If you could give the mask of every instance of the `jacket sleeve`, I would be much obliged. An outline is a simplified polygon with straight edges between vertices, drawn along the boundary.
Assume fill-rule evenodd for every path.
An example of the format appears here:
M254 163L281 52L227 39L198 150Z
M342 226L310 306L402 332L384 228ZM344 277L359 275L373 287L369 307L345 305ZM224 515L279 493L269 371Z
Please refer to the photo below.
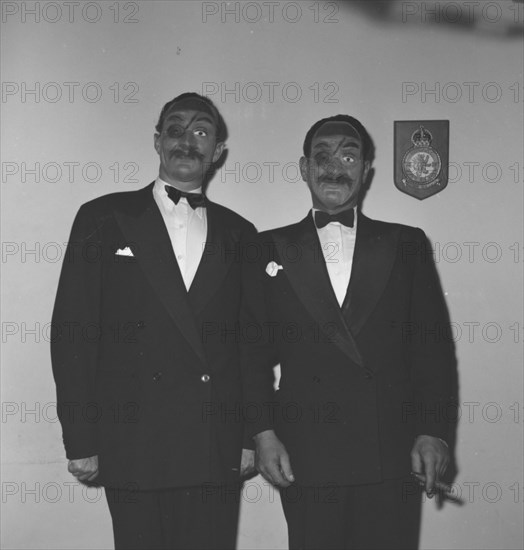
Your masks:
M402 330L410 351L411 376L415 395L411 413L416 415L416 435L428 435L448 440L448 407L452 399L451 392L451 375L454 364L454 356L449 317L433 258L431 245L422 230L417 229L415 240L415 262L413 275L410 314L411 322Z
M273 368L278 362L277 358L276 343L271 330L270 316L266 282L265 264L267 244L262 241L262 237L253 235L251 240L246 244L244 256L243 293L243 305L241 319L241 352L243 375L245 438L244 444L249 448L253 448L252 437L258 433L273 428L272 414L274 398L274 377Z
M58 417L62 427L64 444L67 458L72 459L89 457L97 454L97 419L99 415L98 407L94 397L94 389L98 348L101 335L101 327L99 317L101 292L102 250L99 228L94 216L88 214L88 208L84 205L79 211L74 221L62 268L52 317L53 337L51 341L51 354L53 373L56 385Z

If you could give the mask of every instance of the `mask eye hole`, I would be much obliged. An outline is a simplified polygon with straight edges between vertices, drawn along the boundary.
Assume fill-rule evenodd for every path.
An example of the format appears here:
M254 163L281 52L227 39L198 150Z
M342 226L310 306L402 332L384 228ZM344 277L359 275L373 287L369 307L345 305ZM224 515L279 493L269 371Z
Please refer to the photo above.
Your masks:
M315 155L315 162L319 165L324 165L328 163L329 163L330 157L327 153L323 152L322 152Z
M167 135L171 138L178 138L182 136L184 134L185 130L182 126L178 125L171 125L166 131Z

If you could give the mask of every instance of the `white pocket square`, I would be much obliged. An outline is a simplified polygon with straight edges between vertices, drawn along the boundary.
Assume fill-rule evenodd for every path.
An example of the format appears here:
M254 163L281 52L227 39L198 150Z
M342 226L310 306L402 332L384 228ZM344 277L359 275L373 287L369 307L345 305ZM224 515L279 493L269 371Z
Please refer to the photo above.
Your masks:
M283 270L283 266L276 263L276 262L272 261L267 264L266 271L267 274L272 277L276 277L276 274L277 276L279 270Z
M124 247L126 248L116 250L115 255L128 256L133 257L134 255L130 248L131 247Z

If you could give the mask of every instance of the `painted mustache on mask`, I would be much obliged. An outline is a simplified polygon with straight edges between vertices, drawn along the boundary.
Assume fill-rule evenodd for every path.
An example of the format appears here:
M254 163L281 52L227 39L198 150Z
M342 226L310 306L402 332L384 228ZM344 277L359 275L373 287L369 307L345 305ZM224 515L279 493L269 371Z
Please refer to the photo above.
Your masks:
M188 150L177 149L172 152L172 156L174 157L181 158L186 158L202 160L204 157L197 149L193 148L186 149Z
M341 176L335 178L327 176L325 176L319 179L320 184L321 183L334 183L338 185L350 185L354 182L353 181L352 179L345 175L341 175Z

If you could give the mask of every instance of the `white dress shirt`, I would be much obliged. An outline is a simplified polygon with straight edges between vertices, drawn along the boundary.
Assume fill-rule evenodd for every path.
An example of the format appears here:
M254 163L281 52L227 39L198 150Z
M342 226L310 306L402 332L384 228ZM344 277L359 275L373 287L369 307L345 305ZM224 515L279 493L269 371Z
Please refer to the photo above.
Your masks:
M168 184L159 178L156 179L153 190L153 195L163 217L183 279L187 290L189 290L201 260L207 236L207 214L205 208L199 207L193 210L184 197L176 205L169 197L165 189ZM190 192L200 193L203 188L198 188Z
M347 227L338 222L332 222L321 228L316 228L324 257L329 277L339 305L342 306L344 300L346 295L350 279L354 252L356 239L357 223L357 211L355 206L354 212L355 216L354 227ZM312 214L313 218L317 209L313 209Z

